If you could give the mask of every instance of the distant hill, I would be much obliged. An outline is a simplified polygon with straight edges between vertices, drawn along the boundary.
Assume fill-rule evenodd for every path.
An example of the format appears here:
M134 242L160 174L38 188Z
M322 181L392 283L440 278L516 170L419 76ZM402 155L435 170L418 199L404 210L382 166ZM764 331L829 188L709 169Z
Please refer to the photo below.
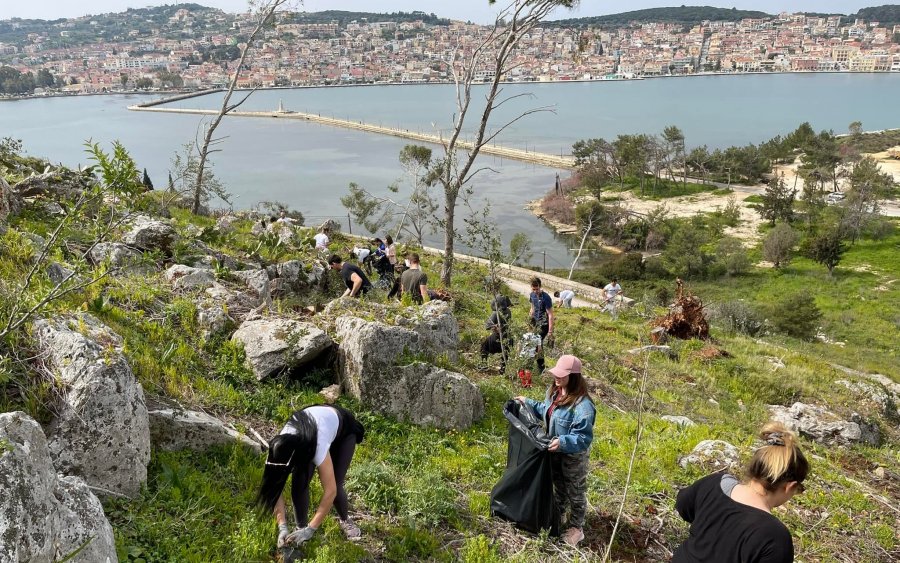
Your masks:
M679 7L664 7L639 10L601 16L558 20L545 23L556 26L583 27L587 26L613 28L625 26L633 22L642 23L672 23L692 26L698 24L704 20L721 21L739 21L745 18L764 18L773 16L764 12L721 8L706 6L681 6Z
M847 18L852 19L858 18L867 21L878 21L881 25L890 26L900 24L900 5L883 5L883 6L864 8L860 10L855 14L852 14Z
M420 20L431 25L446 25L451 20L440 18L433 13L429 14L419 11L408 12L378 13L359 12L332 10L318 12L300 12L295 15L295 21L302 21L308 23L324 23L337 22L342 26L353 21L384 22L384 21L403 22L416 21Z

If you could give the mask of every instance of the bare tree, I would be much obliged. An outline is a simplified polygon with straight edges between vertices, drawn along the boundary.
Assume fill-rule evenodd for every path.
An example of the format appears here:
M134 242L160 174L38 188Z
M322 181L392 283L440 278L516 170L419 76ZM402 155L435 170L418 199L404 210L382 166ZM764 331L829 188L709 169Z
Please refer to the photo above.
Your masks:
M500 85L508 73L521 63L515 57L516 48L523 36L527 34L557 7L573 7L579 0L510 0L509 4L498 13L493 27L481 41L467 54L461 44L446 63L456 85L457 111L449 138L441 138L445 157L438 160L433 168L437 182L442 186L444 194L444 211L442 225L444 232L444 260L440 277L444 285L450 286L452 277L456 234L455 224L457 203L460 192L484 168L474 169L474 163L482 147L493 140L508 127L528 115L542 111L552 111L549 107L535 108L521 113L489 134L486 129L492 112L512 100L529 94L521 94L504 97ZM471 143L471 147L461 159L456 152L461 149L461 137L470 115L472 101L473 85L479 70L489 70L491 78ZM492 5L496 0L488 0Z
M197 214L200 209L204 185L204 175L209 155L219 150L211 148L225 140L213 136L223 117L245 102L253 92L248 93L243 99L235 104L231 104L231 98L237 85L240 74L246 62L253 43L262 31L273 19L274 13L280 8L292 2L292 0L249 0L249 9L255 13L256 19L256 24L243 47L236 67L218 113L206 128L203 141L197 148L199 153L194 188L192 211Z
M582 235L578 251L571 265L567 279L571 280L577 264L581 256L586 243L591 235L595 232L596 228L595 223L598 223L600 219L599 207L592 206L580 219Z

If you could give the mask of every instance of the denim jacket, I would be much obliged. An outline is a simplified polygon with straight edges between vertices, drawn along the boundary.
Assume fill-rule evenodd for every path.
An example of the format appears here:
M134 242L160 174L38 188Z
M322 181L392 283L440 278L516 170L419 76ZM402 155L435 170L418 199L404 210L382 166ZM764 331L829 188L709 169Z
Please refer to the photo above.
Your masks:
M558 406L553 411L547 430L550 436L559 438L559 452L570 454L578 453L588 450L593 440L593 428L596 412L592 401L586 397L582 397L574 405ZM542 420L546 421L546 413L552 403L551 394L553 387L551 386L546 393L544 402L540 402L527 398L526 403Z

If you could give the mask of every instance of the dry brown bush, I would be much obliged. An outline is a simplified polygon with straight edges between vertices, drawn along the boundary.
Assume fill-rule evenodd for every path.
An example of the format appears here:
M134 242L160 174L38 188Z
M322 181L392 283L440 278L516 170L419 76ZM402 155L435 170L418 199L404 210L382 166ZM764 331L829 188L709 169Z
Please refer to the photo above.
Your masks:
M575 205L567 197L553 193L549 193L542 201L542 210L546 219L556 222L571 225L575 225Z

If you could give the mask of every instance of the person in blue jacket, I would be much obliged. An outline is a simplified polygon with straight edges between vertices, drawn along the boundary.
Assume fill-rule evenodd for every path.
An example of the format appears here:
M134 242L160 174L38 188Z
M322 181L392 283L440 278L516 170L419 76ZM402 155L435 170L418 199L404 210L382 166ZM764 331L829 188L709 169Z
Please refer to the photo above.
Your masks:
M552 457L554 495L562 515L569 509L569 515L562 528L564 541L573 547L584 539L583 527L587 508L586 490L589 467L589 451L593 438L593 429L596 413L585 379L582 375L582 362L574 355L563 355L549 371L555 379L548 389L543 403L521 396L515 397L543 420L552 439L548 450L555 453Z

